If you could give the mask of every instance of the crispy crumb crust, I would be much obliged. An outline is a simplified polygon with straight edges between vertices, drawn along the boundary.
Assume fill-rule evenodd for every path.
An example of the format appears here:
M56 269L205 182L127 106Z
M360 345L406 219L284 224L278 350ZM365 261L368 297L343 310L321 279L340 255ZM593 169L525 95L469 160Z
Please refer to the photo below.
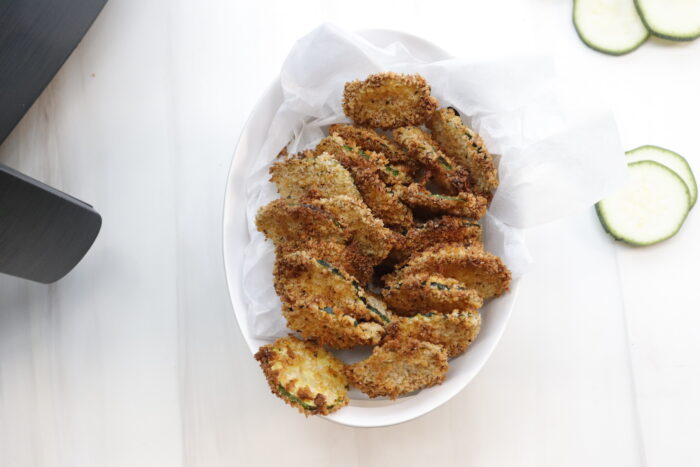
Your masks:
M468 192L463 192L453 196L432 193L421 184L414 183L405 187L398 188L400 198L404 203L412 208L426 211L430 213L439 215L444 214L466 217L474 220L478 220L485 215L488 205L488 198Z
M318 414L326 415L338 410L348 404L347 389L348 384L344 372L346 365L317 344L300 340L291 336L278 339L273 343L261 347L255 355L261 367L272 392L292 407L295 407L306 416Z
M367 151L371 151L383 154L394 167L405 167L408 174L413 175L417 168L416 161L407 154L400 146L390 139L369 128L352 125L342 124L334 124L329 127L329 134L339 136L346 141L350 141L359 147Z
M450 313L437 313L431 312L419 314L412 317L397 317L387 328L386 340L399 336L409 337L439 345L446 349L448 358L452 358L464 353L477 336L480 330L481 322L481 317L478 311L463 311L456 309Z
M477 291L468 288L458 280L451 278L447 278L438 274L420 273L415 275L406 276L382 290L382 297L391 309L393 313L404 316L410 316L433 311L441 313L449 313L455 310L467 310L471 311L479 309L483 304L483 300Z
M303 157L292 157L275 163L270 167L271 181L276 184L278 191L282 197L295 199L314 198L320 198L344 195L360 200L360 195L349 172L334 158L328 154L320 154L315 157L306 152Z
M399 283L407 277L421 273L439 274L446 277L457 279L467 287L476 290L484 299L505 293L509 288L511 277L511 273L499 257L487 252L479 245L465 246L461 244L445 244L437 245L415 255L389 275L384 276L386 286L390 287Z
M417 225L410 229L405 236L400 236L390 254L391 260L395 262L403 262L415 253L422 251L434 245L447 243L480 244L482 240L482 230L480 225L466 218L450 216L443 216Z
M331 154L350 174L365 203L376 217L382 220L387 227L406 229L413 225L413 216L411 210L401 202L400 198L381 180L378 167L362 157L355 149L350 146L339 136L332 136L323 139L317 147L317 151Z
M391 321L392 316L383 303L377 307L377 297L370 297L355 278L349 275L345 270L322 259L315 258L305 251L298 251L277 258L273 272L275 288L283 304L283 313L287 319L289 328L300 332L305 338L315 340L321 344L337 348L376 344L384 332L384 326Z
M394 138L409 154L413 158L430 171L437 185L448 194L455 194L470 191L469 174L465 168L458 165L448 156L439 149L437 143L433 141L429 134L417 127L403 127L396 129L392 132Z
M419 75L409 75L385 72L371 75L363 81L358 80L346 83L343 96L343 109L346 115L357 124L386 130L408 125L419 125L425 123L437 108L437 100L432 96L430 87L424 78Z
M381 221L373 217L371 212L362 201L342 195L329 198L304 200L278 199L273 201L259 210L256 219L257 228L274 242L279 256L299 250L309 251L313 256L341 266L362 284L367 284L372 276L374 267L383 261L390 251L397 237L395 233L384 227Z
M443 347L398 334L392 339L387 340L380 346L374 348L372 354L366 359L346 367L346 376L351 385L356 387L372 398L386 396L395 399L400 396L421 389L440 384L444 381L448 369L447 352Z
M470 182L479 193L489 193L495 190L499 185L498 175L493 160L480 136L465 125L452 108L443 108L435 112L427 125L431 130L434 139L445 153L467 169L470 175Z

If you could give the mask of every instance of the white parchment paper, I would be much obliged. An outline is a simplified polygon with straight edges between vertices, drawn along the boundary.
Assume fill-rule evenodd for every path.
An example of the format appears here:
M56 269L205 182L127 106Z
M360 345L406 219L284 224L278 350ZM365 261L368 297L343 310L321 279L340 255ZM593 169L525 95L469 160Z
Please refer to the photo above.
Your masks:
M247 176L247 218L251 241L246 247L242 278L253 335L258 338L274 338L288 333L272 283L273 247L255 227L255 215L259 208L279 196L269 178L268 168L280 150L291 140L290 153L313 146L325 135L328 124L348 121L340 108L344 83L381 71L419 73L427 79L441 106L449 105L458 109L464 120L481 135L498 162L500 184L487 215L482 221L486 247L504 259L516 278L523 275L531 261L523 237L523 229L551 221L581 211L603 198L625 182L626 174L624 156L613 117L604 111L565 104L558 90L563 86L557 80L552 62L543 58L521 58L474 63L467 58L426 62L413 55L404 44L396 43L381 49L357 35L330 25L322 25L297 42L284 63L280 75L284 98L271 124L267 139L257 158L257 164Z

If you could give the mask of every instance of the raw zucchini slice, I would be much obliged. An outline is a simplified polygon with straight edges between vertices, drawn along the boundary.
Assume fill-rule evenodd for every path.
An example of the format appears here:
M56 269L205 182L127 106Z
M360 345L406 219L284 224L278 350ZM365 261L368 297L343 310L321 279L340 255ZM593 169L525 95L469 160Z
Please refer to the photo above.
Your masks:
M592 49L611 55L623 55L634 50L647 40L649 32L640 18L633 0L574 0L573 21L577 32L582 41Z
M654 161L666 166L680 176L687 185L691 198L691 208L697 200L697 186L695 178L691 169L686 159L679 154L670 150L656 146L650 145L645 145L629 151L626 154L628 163L644 160L649 160Z
M689 189L681 178L669 168L657 162L647 160L635 162L628 165L630 178L624 188L609 198L596 203L597 214L605 230L618 240L634 245L651 245L667 239L675 235L683 223L691 206Z
M645 25L655 36L676 41L689 41L700 37L700 0L635 0L636 7Z

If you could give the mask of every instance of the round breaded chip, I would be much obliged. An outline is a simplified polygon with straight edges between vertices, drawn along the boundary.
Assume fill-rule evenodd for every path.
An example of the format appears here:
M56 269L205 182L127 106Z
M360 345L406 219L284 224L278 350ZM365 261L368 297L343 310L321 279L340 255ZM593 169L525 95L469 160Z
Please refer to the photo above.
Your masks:
M448 369L447 352L443 347L409 337L398 335L379 346L374 348L372 354L366 359L346 367L346 375L351 385L356 387L372 398L384 396L394 399L402 395L421 389L440 384L444 381Z
M420 273L415 275L403 276L401 280L390 284L382 290L382 296L394 314L405 316L411 316L429 311L434 311L442 313L448 313L454 310L478 310L483 304L483 300L477 291L466 287L462 282L452 278L447 278L438 274Z
M360 195L349 172L332 156L324 153L317 156L309 154L300 158L290 158L273 164L270 170L272 182L276 184L278 191L282 197L296 199L332 197L330 196L344 195L357 199L361 199Z
M277 340L273 343L261 347L255 355L265 375L272 392L305 415L321 414L326 415L340 409L350 402L347 395L348 383L344 374L345 364L318 345L289 336Z
M476 290L484 299L502 294L508 290L511 279L511 273L499 257L487 252L479 245L465 246L461 244L448 244L444 245L437 245L415 255L402 265L394 272L383 277L387 286L399 283L408 277L423 273L438 274L448 278L453 278L463 283L465 287Z
M454 196L432 193L421 184L414 183L405 187L399 187L399 195L401 200L411 208L423 210L433 214L446 214L466 217L472 219L477 220L485 215L488 205L488 198L468 192L464 192Z
M495 190L499 183L497 171L493 159L481 137L465 125L457 113L451 108L443 108L435 112L427 124L431 131L432 136L444 153L468 170L471 184L479 193L489 193Z
M448 357L452 358L465 352L469 346L478 335L481 324L481 317L478 311L464 311L456 310L450 313L439 313L433 312L423 313L410 317L397 317L387 328L387 338L392 338L399 335L409 337L439 345L446 349Z
M437 100L431 96L431 88L421 75L409 75L385 72L371 75L363 81L353 81L345 84L343 99L343 109L346 115L357 124L386 130L408 125L420 125L426 122L437 108Z
M481 244L482 230L479 224L466 218L450 216L443 216L417 225L408 231L405 236L399 236L390 255L392 262L403 262L411 256L437 244L456 243L462 243L467 245L476 244Z

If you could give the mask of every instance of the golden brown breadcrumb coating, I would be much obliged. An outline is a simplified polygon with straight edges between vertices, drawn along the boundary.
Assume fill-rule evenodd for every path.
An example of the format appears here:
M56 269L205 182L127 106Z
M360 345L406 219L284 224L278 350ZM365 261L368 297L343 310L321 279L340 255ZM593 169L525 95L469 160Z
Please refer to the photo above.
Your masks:
M392 132L395 140L416 160L430 171L437 185L448 194L455 194L470 191L468 171L463 167L459 166L439 149L437 143L433 141L429 134L417 127L404 127L396 129Z
M386 341L380 346L374 348L372 354L366 359L346 367L346 376L351 385L356 387L371 398L385 396L395 399L400 396L421 389L440 384L444 381L448 369L447 352L443 347L398 334L395 338Z
M423 313L410 317L397 317L387 328L387 335L384 339L390 339L398 335L409 337L439 345L446 349L448 358L452 358L465 352L469 346L478 335L481 324L481 317L478 311L463 311L457 309L450 313Z
M382 296L393 313L404 316L411 316L432 311L447 313L457 310L478 310L483 304L483 300L478 292L468 288L458 280L442 276L438 274L418 273L419 274L406 276L382 290Z
M304 202L295 199L281 198L275 200L260 208L256 216L256 223L257 229L278 246L283 245L297 250L299 244L311 239L330 241L344 244L350 241L351 233L342 226L335 216L314 203L314 199ZM351 198L343 196L347 199Z
M424 250L436 244L455 243L472 244L481 243L482 231L480 224L465 218L450 216L443 216L417 225L409 230L405 236L399 237L390 255L391 259L395 262L403 262L413 254Z
M346 115L357 124L386 130L408 125L420 125L426 122L437 108L437 100L431 96L431 88L421 75L409 75L385 72L371 75L363 81L353 81L345 84L343 99L343 109Z
M463 244L445 244L432 247L411 257L407 262L397 268L396 271L384 277L387 288L399 283L407 277L421 273L439 274L446 277L456 279L464 284L467 288L474 289L485 299L494 296L499 296L508 290L511 279L511 273L499 257L487 252L479 245L464 246Z
M340 124L334 124L329 127L329 135L336 135L366 151L371 151L383 154L394 167L405 167L404 171L410 175L414 174L417 168L417 162L407 154L400 146L390 139L377 133L374 129L354 125Z
M333 136L322 139L316 150L330 154L351 174L355 184L365 203L370 209L374 215L383 221L385 225L391 228L399 228L408 229L413 223L413 215L409 208L405 206L391 188L386 186L379 175L379 168L371 162L361 156L358 150L349 145L339 136Z
M321 154L315 157L309 156L299 158L295 157L274 163L270 169L271 181L276 184L281 197L297 199L330 197L340 195L344 195L357 199L361 198L350 174L335 158L328 154Z
M485 144L479 135L467 127L452 108L443 108L435 112L427 125L431 129L433 137L440 147L446 154L468 170L470 178L470 182L479 193L489 193L495 190L499 183L497 171L494 165L493 159L486 148Z
M287 318L289 327L300 332L305 338L315 340L324 345L340 348L375 343L383 332L383 326L391 321L391 316L384 305L376 307L376 297L369 297L357 280L340 267L314 257L304 251L298 251L277 258L274 270L275 288L284 306L283 312ZM359 326L363 323L375 323L380 326Z
M373 217L371 212L362 201L342 195L329 198L303 200L277 199L260 209L256 218L256 224L259 230L275 243L278 256L299 250L306 250L314 256L339 265L364 285L371 279L374 267L386 258L396 239L396 234L383 226L381 221Z
M288 404L296 408L305 415L321 414L326 415L340 409L349 403L347 392L348 383L344 374L345 364L317 344L300 340L291 336L278 339L273 343L261 347L255 355L265 375L272 392Z
M454 196L432 193L421 184L414 183L406 187L398 187L400 199L407 205L415 209L428 212L434 214L446 214L465 217L472 219L477 220L485 215L488 205L488 199L483 196L474 194L470 192L463 192Z

